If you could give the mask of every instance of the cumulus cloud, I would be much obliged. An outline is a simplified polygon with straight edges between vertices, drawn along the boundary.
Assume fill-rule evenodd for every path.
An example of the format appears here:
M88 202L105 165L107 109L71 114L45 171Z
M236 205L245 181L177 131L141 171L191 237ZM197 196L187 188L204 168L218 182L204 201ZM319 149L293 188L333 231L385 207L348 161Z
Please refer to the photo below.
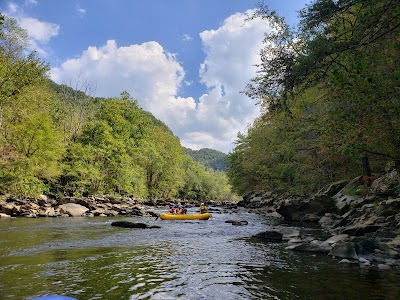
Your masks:
M58 35L59 25L52 23L44 22L37 19L26 16L23 11L17 4L10 2L8 5L8 9L4 14L10 17L15 18L21 27L26 30L30 39L30 48L39 52L43 57L47 56L46 44L50 41L50 39ZM34 0L28 0L25 4L34 5L38 3Z
M247 15L253 13L249 10L246 14L238 13L228 17L218 29L204 31L200 33L206 57L200 68L200 76L203 83L208 89L208 93L200 97L195 117L200 126L191 128L190 132L182 132L181 139L184 144L197 144L197 148L206 146L228 152L232 147L238 131L243 131L252 120L259 115L259 110L252 101L241 92L249 81L256 73L256 66L260 61L259 55L264 34L269 28L266 21L256 19L245 23Z
M87 48L79 57L67 60L57 68L53 68L51 72L52 79L59 83L66 83L74 79L77 75L97 86L96 95L106 97L114 97L126 90L139 101L139 105L166 123L181 140L184 146L196 149L207 147L226 152L231 150L238 131L242 131L260 112L253 102L240 92L256 73L255 64L259 63L259 52L261 48L264 33L268 28L266 21L256 20L245 22L247 15L238 13L227 18L219 29L203 31L200 35L206 57L199 70L202 83L208 91L198 99L179 97L179 89L182 84L188 84L185 78L185 71L174 54L168 52L158 43L153 41L137 45L118 47L116 41L110 40L104 45L99 47L93 46Z
M125 47L118 47L115 40L108 40L105 46L99 47L92 46L85 50L80 57L65 61L60 67L52 69L51 74L53 80L57 82L69 82L78 74L83 78L96 84L97 88L96 94L105 97L112 97L117 96L126 89L134 98L138 99L141 106L162 118L166 111L170 112L170 106L174 106L172 114L196 107L194 99L177 97L178 91L185 74L183 67L177 61L174 54L165 51L159 43L153 41L137 45L132 45Z

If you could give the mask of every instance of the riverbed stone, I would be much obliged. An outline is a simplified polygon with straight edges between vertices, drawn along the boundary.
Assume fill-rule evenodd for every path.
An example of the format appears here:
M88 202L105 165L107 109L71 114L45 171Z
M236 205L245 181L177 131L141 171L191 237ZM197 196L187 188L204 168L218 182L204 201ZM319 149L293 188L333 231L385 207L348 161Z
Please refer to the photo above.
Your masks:
M343 259L339 261L339 264L354 264L357 262L353 261L352 261L348 259Z
M394 239L387 243L390 245L397 248L400 248L400 235L397 235Z
M86 213L89 209L79 204L73 203L67 203L59 206L60 212L62 214L66 214L73 217L79 217Z
M340 242L342 243L335 244L332 248L328 254L330 256L344 258L350 259L354 259L358 260L358 255L357 255L354 242Z
M338 234L340 235L335 235L329 238L322 243L326 244L331 245L335 244L339 242L341 242L349 238L349 235L347 234Z
M275 230L270 230L272 231L267 231L259 233L255 235L254 236L254 237L259 238L265 239L265 240L273 242L282 242L283 233L282 235L282 233Z
M141 229L150 228L161 228L160 226L156 225L148 225L144 223L138 223L126 221L116 221L111 223L111 226L126 228L143 228Z
M392 268L388 265L386 264L378 264L377 267L381 270L388 270Z
M225 223L229 223L235 226L239 226L248 225L248 221L242 220L226 220Z

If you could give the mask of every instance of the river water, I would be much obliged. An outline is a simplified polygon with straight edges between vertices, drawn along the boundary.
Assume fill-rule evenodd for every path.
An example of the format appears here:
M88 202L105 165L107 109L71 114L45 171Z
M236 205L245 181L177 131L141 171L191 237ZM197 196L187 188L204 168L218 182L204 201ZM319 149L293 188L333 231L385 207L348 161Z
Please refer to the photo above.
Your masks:
M307 299L400 299L400 273L399 269L385 270L340 264L336 260L324 255L316 255L285 250L285 244L268 243L249 237L271 227L269 222L260 215L243 212L231 214L214 214L208 221L164 221L146 217L102 218L80 218L0 219L0 299L26 299L46 295L65 295L82 300L91 299ZM162 226L160 229L127 229L112 227L110 222L122 220ZM235 226L224 222L229 219L249 221L248 226ZM316 229L300 229L307 234L320 234Z

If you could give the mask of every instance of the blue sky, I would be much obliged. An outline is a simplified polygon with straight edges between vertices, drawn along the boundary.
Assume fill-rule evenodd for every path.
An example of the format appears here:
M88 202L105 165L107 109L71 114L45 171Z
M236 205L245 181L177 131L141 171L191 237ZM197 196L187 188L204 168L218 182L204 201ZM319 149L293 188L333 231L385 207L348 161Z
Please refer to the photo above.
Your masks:
M31 46L52 67L50 75L54 81L80 88L90 86L92 96L115 97L125 90L144 108L166 123L181 140L182 145L193 149L212 148L228 153L233 147L237 132L246 132L246 126L259 115L259 110L254 101L240 93L248 81L255 76L263 34L269 30L269 24L263 20L244 21L260 1L235 0L55 0L0 0L0 10L8 16L16 18L22 28L27 30L31 40ZM297 12L311 0L271 0L263 2L284 17L290 25L297 24Z

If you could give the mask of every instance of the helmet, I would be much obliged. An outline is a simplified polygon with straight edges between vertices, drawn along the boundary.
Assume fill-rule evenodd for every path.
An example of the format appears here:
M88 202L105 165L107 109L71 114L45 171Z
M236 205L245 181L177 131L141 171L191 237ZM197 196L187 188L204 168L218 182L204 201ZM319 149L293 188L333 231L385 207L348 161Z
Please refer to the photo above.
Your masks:
M204 205L204 203L199 204L202 205Z

